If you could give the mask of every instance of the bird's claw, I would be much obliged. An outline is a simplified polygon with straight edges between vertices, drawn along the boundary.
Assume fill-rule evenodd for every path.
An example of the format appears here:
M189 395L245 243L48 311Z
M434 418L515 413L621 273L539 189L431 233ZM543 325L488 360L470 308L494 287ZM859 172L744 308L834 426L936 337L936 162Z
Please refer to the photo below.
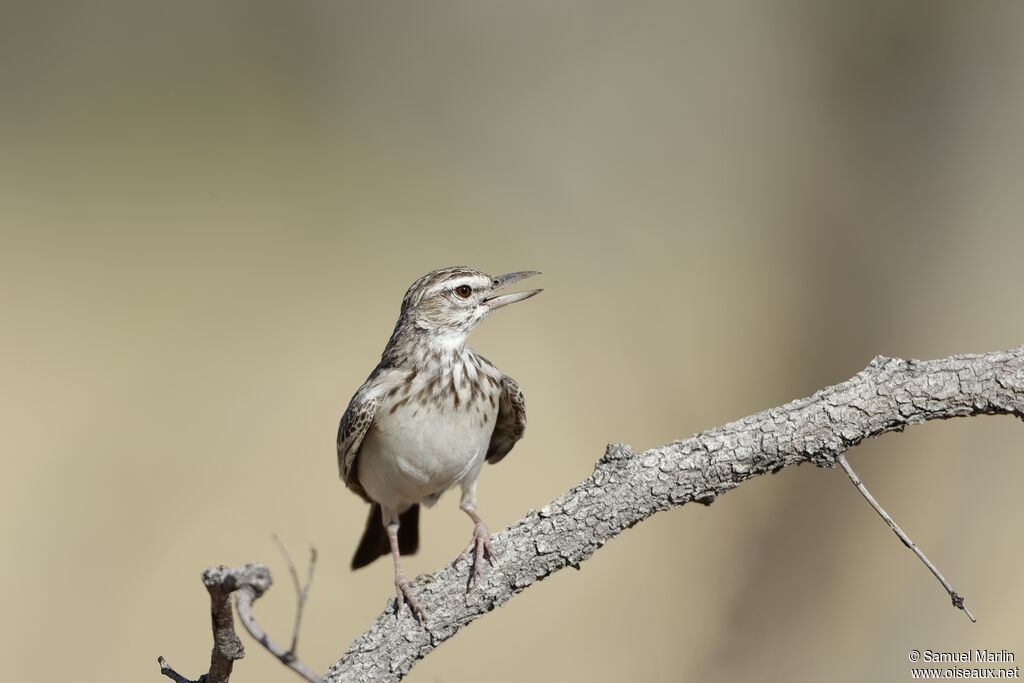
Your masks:
M407 603L414 617L421 622L425 621L426 617L426 613L420 606L414 595L410 584L403 574L396 574L395 580L396 596L396 619L400 617L402 606Z
M475 524L473 538L464 552L473 557L473 568L471 576L471 583L475 583L479 578L482 570L484 557L493 565L496 555L490 539L490 535L489 531L484 523L479 522Z

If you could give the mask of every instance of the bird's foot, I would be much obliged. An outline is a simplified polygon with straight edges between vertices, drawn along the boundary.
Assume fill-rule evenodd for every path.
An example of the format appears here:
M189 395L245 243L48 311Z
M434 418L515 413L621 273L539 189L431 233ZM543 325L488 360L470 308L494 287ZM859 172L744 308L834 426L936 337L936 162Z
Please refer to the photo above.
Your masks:
M471 576L471 584L478 580L482 570L484 557L493 565L496 554L493 548L489 531L483 522L477 522L474 527L473 538L469 545L464 552L473 556L473 568Z
M400 617L401 610L404 604L408 604L411 612L422 624L426 619L426 614L417 601L413 592L411 585L402 573L398 573L395 577L396 599L396 619Z

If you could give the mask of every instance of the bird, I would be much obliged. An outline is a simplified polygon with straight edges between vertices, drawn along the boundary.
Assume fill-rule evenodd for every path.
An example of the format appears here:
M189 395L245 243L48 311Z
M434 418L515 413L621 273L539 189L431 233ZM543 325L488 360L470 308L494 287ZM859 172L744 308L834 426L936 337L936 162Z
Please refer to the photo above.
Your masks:
M527 422L524 396L516 381L466 345L471 331L494 311L537 295L542 289L498 294L513 284L541 273L537 271L521 271L494 276L463 265L434 270L415 280L404 295L398 320L378 363L351 400L340 421L337 439L338 472L345 485L371 505L363 534L351 562L353 571L389 554L393 557L397 617L406 602L416 619L427 618L403 572L400 558L419 549L419 505L432 506L446 491L458 485L461 490L460 508L473 522L472 538L465 552L473 559L471 582L478 581L485 556L493 564L495 555L488 529L477 510L477 481L484 463L498 463L523 436Z

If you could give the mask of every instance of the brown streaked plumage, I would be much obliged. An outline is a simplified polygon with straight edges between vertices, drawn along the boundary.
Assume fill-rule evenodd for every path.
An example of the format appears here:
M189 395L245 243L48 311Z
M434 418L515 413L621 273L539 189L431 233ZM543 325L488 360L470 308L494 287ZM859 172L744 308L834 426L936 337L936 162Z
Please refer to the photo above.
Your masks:
M356 393L342 417L338 433L338 461L341 478L350 489L372 504L366 529L351 563L356 569L390 552L395 565L396 614L405 601L419 618L424 616L401 569L400 555L415 552L418 546L418 505L431 505L448 489L458 484L462 491L460 507L475 523L470 549L474 556L473 576L478 578L484 557L493 558L489 532L476 511L476 484L483 462L500 462L524 434L526 419L524 398L516 382L465 345L472 328L496 309L533 296L542 290L500 295L494 293L537 272L527 271L492 277L480 271L462 266L434 270L412 283L403 300L400 315L378 365Z

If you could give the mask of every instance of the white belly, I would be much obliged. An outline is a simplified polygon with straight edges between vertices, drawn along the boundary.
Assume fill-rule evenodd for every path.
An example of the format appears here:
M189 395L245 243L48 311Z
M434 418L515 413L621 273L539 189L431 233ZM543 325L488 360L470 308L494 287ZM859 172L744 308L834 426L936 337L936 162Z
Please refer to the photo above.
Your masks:
M359 481L372 499L386 507L402 508L425 501L431 503L446 490L458 483L475 479L483 463L494 427L497 411L488 404L473 406L429 408L411 401L401 404L392 412L386 404L379 409L360 447L358 465Z

